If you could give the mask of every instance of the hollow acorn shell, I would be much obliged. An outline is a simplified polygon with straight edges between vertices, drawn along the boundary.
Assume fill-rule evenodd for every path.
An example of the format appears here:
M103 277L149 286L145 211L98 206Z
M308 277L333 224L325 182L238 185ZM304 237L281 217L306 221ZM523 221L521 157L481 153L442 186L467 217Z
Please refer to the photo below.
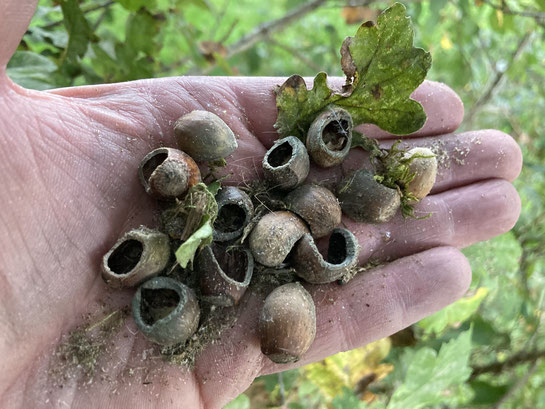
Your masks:
M412 193L417 199L421 199L427 196L430 192L436 180L437 168L437 160L434 153L429 148L417 147L410 150L405 154L405 158L409 158L414 155L425 156L427 157L418 157L412 160L409 164L409 171L415 174L414 178L408 185L408 191Z
M249 196L237 187L229 186L223 186L216 196L216 200L218 207L218 215L214 224L213 239L218 242L224 242L236 239L242 235L245 227L249 224L253 217L254 213L254 206Z
M341 223L342 211L339 202L333 193L326 188L318 185L305 184L292 191L286 196L284 200L289 210L293 212L299 216L309 225L312 235L317 238L325 236Z
M321 167L330 167L341 164L351 149L353 123L351 115L344 109L334 106L330 106L320 113L312 123L307 133L306 146L309 154L314 162Z
M169 345L184 342L195 333L198 327L200 315L200 309L195 293L191 289L180 282L167 277L156 277L145 282L137 289L132 303L133 317L136 324L143 334L152 341L161 345ZM143 314L146 309L148 314Z
M212 161L221 159L227 157L237 149L238 145L234 133L222 119L213 113L206 111L195 110L183 116L176 121L174 128L176 140L178 147L189 154L195 161Z
M348 217L357 222L376 223L381 223L390 220L395 214L399 208L401 203L400 196L398 192L381 184L374 179L374 175L368 170L361 169L347 175L339 185L337 192L337 196L341 204L342 210Z
M308 229L302 220L290 211L276 211L265 215L259 221L250 234L249 242L249 246L256 261L268 267L274 267L282 264L297 241L301 238L303 234L308 233Z
M124 234L104 256L101 265L102 277L109 286L114 288L131 287L136 285L160 273L166 266L170 257L170 248L168 236L160 232L142 226Z
M195 185L201 181L201 176L199 168L192 158L184 152L177 149L162 147L154 150L147 154L140 163L139 170L139 178L147 193L155 197L164 199L181 198L189 188Z
M266 297L259 319L259 330L261 351L276 363L289 363L298 361L309 348L314 340L316 332L316 317L315 306L311 296L300 283L289 283L276 288Z
M238 304L249 285L252 277L254 266L254 259L249 249L240 247L229 249L213 244L202 249L197 258L197 269L200 279L201 297L203 300L215 305L229 307Z
M274 145L269 149L265 155L262 163L265 179L275 187L286 190L292 189L302 184L306 179L308 175L310 167L310 160L305 145L297 138L293 136L289 136L276 141Z
M320 284L329 283L340 279L358 264L359 246L357 239L349 230L342 228L336 228L332 233L329 239L329 244L327 262L323 257L317 248L312 236L306 233L297 244L293 256L293 261L295 270L297 275L309 283Z

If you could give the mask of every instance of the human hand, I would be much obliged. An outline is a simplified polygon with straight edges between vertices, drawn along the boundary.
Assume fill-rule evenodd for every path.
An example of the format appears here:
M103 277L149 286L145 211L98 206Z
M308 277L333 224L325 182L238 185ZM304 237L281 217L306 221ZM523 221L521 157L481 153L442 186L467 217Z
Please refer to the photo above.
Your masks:
M423 104L429 118L425 127L405 140L411 146L434 146L443 149L437 181L431 195L417 205L418 213L433 212L427 220L404 220L399 216L384 225L365 225L343 220L360 239L362 263L370 258L396 261L358 276L346 285L307 285L317 305L317 338L303 359L294 365L275 365L261 354L255 327L262 297L251 293L244 299L236 325L223 333L221 342L207 347L191 371L148 357L149 342L139 335L131 319L111 338L97 359L97 371L91 382L80 370L65 378L57 373L60 358L55 354L64 334L86 321L87 316L115 310L130 303L132 291L110 292L97 271L102 256L122 233L141 224L153 226L154 204L139 185L136 170L142 157L156 146L174 146L172 124L179 116L195 109L211 110L225 120L239 138L239 147L229 160L230 184L256 179L263 155L276 136L272 126L277 116L272 88L284 80L275 78L170 78L100 86L79 87L45 92L27 91L11 83L4 73L6 64L27 27L36 3L5 0L0 6L0 39L0 166L2 177L0 242L0 399L4 407L145 408L192 407L219 408L247 388L256 376L299 366L385 337L448 305L465 293L470 281L470 265L457 249L510 230L521 211L517 193L509 182L516 178L521 168L521 152L510 136L491 130L452 134L462 121L463 109L458 97L444 85L427 81L412 96ZM312 169L311 180L340 179L343 169ZM357 150L343 166L345 171L365 162L364 154ZM366 133L388 143L393 138L369 126Z

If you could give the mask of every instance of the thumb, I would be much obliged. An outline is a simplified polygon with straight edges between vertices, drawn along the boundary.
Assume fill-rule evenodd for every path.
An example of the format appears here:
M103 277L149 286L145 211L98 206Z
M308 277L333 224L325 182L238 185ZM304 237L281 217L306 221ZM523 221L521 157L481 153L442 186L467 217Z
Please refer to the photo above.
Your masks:
M0 76L5 76L6 66L21 40L27 28L34 13L36 6L38 0L0 0L0 39L2 39L0 42Z

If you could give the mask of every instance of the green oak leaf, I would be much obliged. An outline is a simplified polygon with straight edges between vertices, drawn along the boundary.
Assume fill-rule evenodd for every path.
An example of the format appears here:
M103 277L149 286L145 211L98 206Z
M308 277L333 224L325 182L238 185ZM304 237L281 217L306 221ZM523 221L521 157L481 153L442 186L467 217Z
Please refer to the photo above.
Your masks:
M188 264L192 264L196 253L199 248L202 248L212 243L213 235L213 227L209 216L204 216L202 225L179 247L175 253L176 259L178 263L181 267L186 268Z
M325 73L319 73L314 80L314 87L308 91L304 81L300 76L293 75L281 86L276 89L278 116L275 127L282 137L292 135L303 138L315 116L329 104L334 104L347 110L352 116L355 124L372 123L393 134L406 134L414 132L422 127L427 119L421 104L410 98L411 93L422 83L431 65L431 57L429 53L419 48L412 47L414 34L410 18L406 14L406 8L399 2L381 13L376 24L368 22L361 25L355 36L346 38L341 48L341 65L346 77L346 83L341 92L333 91L327 84L327 77Z

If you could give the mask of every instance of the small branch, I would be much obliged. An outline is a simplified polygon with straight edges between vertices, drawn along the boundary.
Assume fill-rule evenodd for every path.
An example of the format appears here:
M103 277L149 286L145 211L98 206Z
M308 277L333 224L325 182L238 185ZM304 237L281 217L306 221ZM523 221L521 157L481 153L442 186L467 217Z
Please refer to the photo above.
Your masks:
M305 64L317 72L322 71L322 69L310 59L298 51L298 50L281 43L272 38L268 38L268 42L273 45L289 53L294 57L298 59Z
M82 11L83 14L87 14L101 9L107 8L114 4L116 2L112 1L111 1L106 2L106 3L90 7ZM48 30L62 24L63 24L64 19L59 21L53 22L46 25L42 27L44 30Z
M506 360L502 362L495 362L491 364L480 366L474 366L471 374L469 379L471 380L482 374L488 373L492 373L496 374L500 373L517 365L524 363L537 361L540 357L541 358L545 356L545 350L535 350L530 352L522 351L512 356Z
M524 387L524 386L528 381L530 377L534 374L537 369L538 361L535 361L525 375L516 382L502 398L501 400L496 403L493 407L493 409L498 409L505 403L519 390Z
M272 34L281 30L287 26L313 11L317 9L324 4L328 0L314 0L300 6L288 12L281 18L267 22L256 27L254 30L243 37L235 43L228 47L227 58L245 51L258 42L263 40Z
M466 118L466 123L471 124L476 113L487 103L488 103L493 96L496 90L500 85L505 75L520 56L529 43L533 33L526 33L522 39L519 42L515 50L512 54L508 65L505 70L496 73L486 89L471 108Z
M495 9L500 11L505 14L513 15L517 16L528 17L538 20L545 21L545 13L537 11L516 11L509 8L505 1L502 1L501 4L496 4L489 0L481 0L486 4Z

